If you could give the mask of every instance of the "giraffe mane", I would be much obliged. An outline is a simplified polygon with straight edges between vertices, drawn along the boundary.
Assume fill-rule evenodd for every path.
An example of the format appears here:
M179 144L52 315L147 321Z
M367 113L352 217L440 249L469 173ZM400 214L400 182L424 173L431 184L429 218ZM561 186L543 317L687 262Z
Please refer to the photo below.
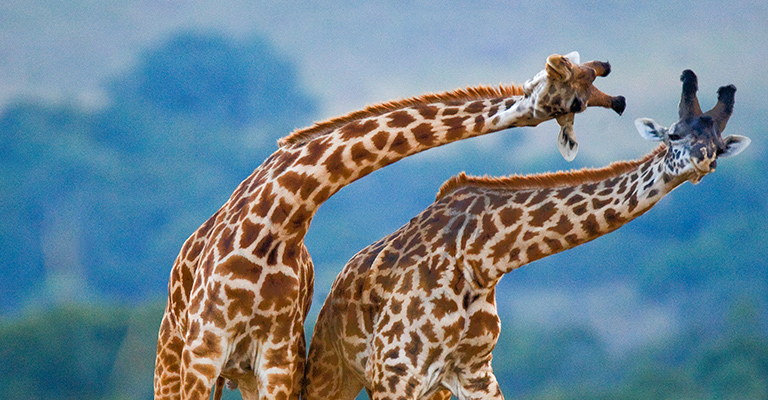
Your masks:
M500 85L496 87L484 86L480 85L438 94L427 94L368 106L362 110L353 112L344 116L333 118L320 122L316 122L313 126L296 130L278 140L278 146L283 147L293 144L305 143L314 138L334 130L352 121L376 116L407 107L431 103L465 101L476 99L486 99L503 97L520 96L524 95L522 86L512 85Z
M668 149L666 145L662 144L654 150L640 159L629 161L618 161L601 168L584 168L577 170L521 175L516 174L502 177L476 176L470 176L462 172L450 178L442 184L437 195L436 200L440 199L460 188L468 186L503 190L518 190L548 188L555 188L593 183L612 178L632 170L650 161Z

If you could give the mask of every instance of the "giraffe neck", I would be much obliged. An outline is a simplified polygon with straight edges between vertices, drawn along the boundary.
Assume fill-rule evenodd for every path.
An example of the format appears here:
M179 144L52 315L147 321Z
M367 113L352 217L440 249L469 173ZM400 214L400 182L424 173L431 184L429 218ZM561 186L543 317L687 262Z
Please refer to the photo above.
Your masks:
M457 257L463 258L473 278L479 285L492 286L506 273L518 267L542 258L574 247L611 232L646 212L664 196L685 181L683 177L672 178L664 172L664 160L667 148L663 145L647 156L638 160L613 164L603 169L589 169L573 172L496 179L488 178L472 178L461 175L444 184L437 202L446 202L453 219L464 219L466 229L461 232L460 247Z
M239 199L258 199L252 208L259 217L271 220L271 227L287 226L286 232L303 237L314 213L323 202L346 185L380 168L421 151L459 140L517 126L531 126L542 122L533 117L533 99L524 97L520 87L485 88L478 87L379 105L296 132L280 140L281 147L237 189L230 200L230 204L237 204ZM261 192L272 197L260 196Z

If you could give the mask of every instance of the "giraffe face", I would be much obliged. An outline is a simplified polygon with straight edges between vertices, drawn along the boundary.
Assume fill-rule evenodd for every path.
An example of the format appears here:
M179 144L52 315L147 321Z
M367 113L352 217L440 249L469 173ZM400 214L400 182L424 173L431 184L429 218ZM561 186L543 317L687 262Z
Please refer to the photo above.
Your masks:
M543 121L568 114L574 114L584 111L589 106L599 106L612 109L620 115L625 109L625 100L623 96L612 97L605 94L595 87L593 83L597 76L607 76L610 72L610 64L597 61L579 64L579 55L576 51L563 56L555 54L548 57L545 68L523 85L525 96L533 100L533 118Z
M666 173L671 176L681 176L696 184L707 174L715 170L718 158L734 156L744 150L752 140L746 137L738 135L720 136L733 109L734 95L736 88L732 85L721 87L718 91L718 102L708 113L702 113L695 95L696 89L696 77L691 70L685 70L682 75L683 91L679 108L680 119L667 129L650 119L642 118L635 121L636 128L646 139L665 142L668 147L665 163Z

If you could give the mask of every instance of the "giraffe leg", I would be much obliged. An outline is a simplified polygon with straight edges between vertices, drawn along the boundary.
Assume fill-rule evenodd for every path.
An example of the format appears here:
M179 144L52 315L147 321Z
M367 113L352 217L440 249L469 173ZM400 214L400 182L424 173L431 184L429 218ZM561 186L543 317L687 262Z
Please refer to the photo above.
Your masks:
M459 400L483 400L488 399L503 400L504 398L496 378L493 372L489 361L476 370L463 371L459 377L460 386L458 396Z
M236 381L244 400L262 400L275 399L298 400L301 390L301 384L303 379L306 349L302 323L299 328L295 328L294 332L302 332L302 335L292 335L284 337L278 337L273 335L259 343L258 363L255 367L255 375L251 377L241 377Z
M155 399L179 399L181 395L181 377L180 373L181 361L181 355L184 344L184 340L179 334L177 329L173 326L171 313L166 311L159 331L156 358L154 378L154 393Z
M322 311L314 330L307 361L302 400L319 400L328 399L353 400L364 386L355 373L346 366L334 345L335 338L329 331L323 321Z
M226 343L227 339L223 333L212 326L203 324L198 321L192 321L182 352L180 373L181 377L181 388L182 398L186 400L199 399L209 399L213 386L220 374L225 358L224 350L228 347Z

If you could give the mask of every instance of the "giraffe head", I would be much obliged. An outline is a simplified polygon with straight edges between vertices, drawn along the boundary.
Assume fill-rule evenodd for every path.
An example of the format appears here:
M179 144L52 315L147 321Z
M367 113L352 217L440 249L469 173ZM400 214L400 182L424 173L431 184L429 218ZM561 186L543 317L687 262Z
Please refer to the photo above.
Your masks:
M611 68L608 62L592 61L580 64L578 52L573 52L564 56L556 54L549 56L544 69L523 85L525 96L531 99L533 106L533 119L543 121L555 118L561 127L558 143L558 148L565 159L569 161L574 159L578 150L578 146L573 129L574 114L584 111L587 107L596 106L612 109L621 116L626 105L624 96L609 96L598 89L592 84L598 75L602 77L609 75Z
M684 70L680 78L683 83L681 99L678 107L679 119L668 128L661 126L651 119L641 118L635 121L635 125L642 136L649 140L662 141L668 146L665 161L666 174L672 177L680 176L696 184L707 174L716 170L717 159L735 155L744 150L751 142L748 137L737 135L728 135L724 139L721 135L733 110L734 96L736 89L733 85L723 86L718 89L718 102L712 109L703 114L696 96L697 88L697 76L690 70Z

